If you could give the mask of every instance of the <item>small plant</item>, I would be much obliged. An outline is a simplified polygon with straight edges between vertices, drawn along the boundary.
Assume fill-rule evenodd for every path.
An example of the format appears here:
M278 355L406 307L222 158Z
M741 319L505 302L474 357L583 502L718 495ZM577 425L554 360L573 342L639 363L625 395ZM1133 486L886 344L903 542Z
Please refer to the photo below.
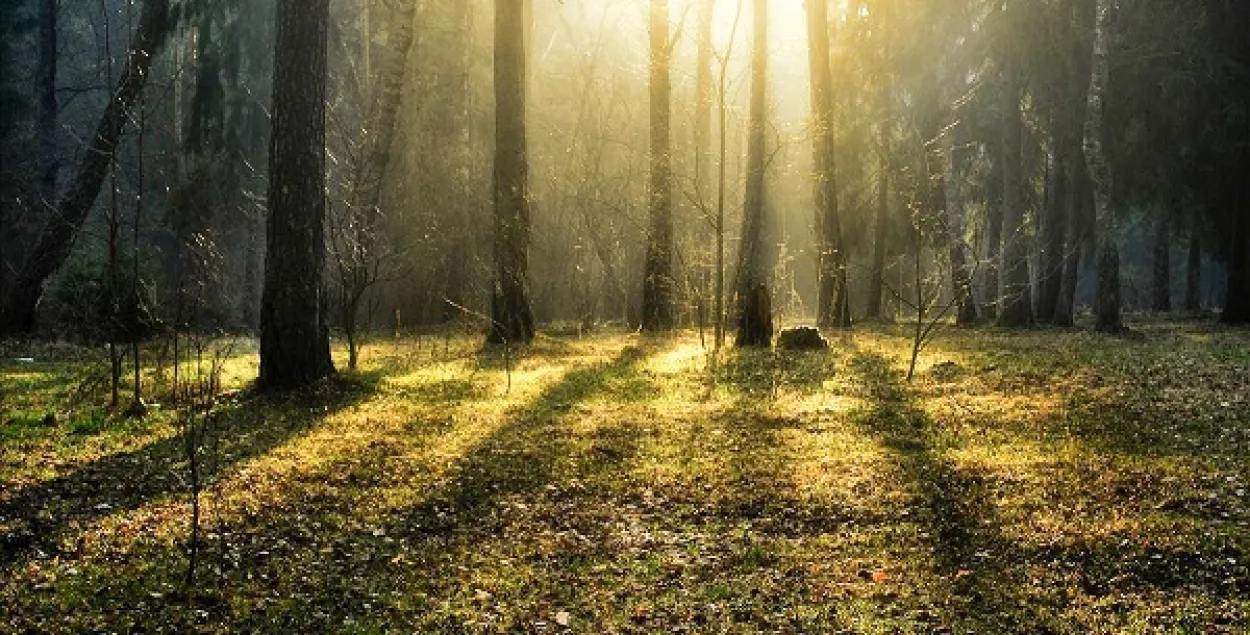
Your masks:
M208 444L214 421L213 407L221 390L221 378L225 362L232 354L234 341L215 342L206 336L188 336L188 345L194 360L194 366L189 370L187 378L178 386L177 401L177 427L182 441L183 457L186 462L186 473L190 514L186 549L188 559L183 592L190 602L195 599L196 573L201 551L201 501L204 488L203 474L205 461L212 453Z

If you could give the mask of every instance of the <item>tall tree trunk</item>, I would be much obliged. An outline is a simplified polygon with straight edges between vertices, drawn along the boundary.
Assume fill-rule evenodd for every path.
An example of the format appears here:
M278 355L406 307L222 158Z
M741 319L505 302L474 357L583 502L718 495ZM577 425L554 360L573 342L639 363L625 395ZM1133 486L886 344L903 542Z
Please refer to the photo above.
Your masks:
M1190 312L1200 312L1202 307L1202 292L1201 288L1202 280L1202 261L1201 240L1197 223L1194 222L1190 230L1188 245L1186 267L1186 289L1184 310Z
M1047 202L1045 220L1042 239L1043 245L1038 283L1039 287L1037 314L1039 321L1055 321L1056 310L1061 292L1063 271L1065 259L1065 242L1069 213L1068 206L1070 185L1069 180L1070 171L1068 165L1071 160L1063 141L1058 138L1064 133L1060 131L1051 135L1055 140L1056 149L1051 177L1051 195ZM1064 125L1056 122L1052 127Z
M124 129L130 119L130 112L148 77L152 62L166 42L172 26L170 0L146 0L127 58L127 62L110 100L80 161L76 175L56 207L12 285L0 314L0 334L30 333L35 328L35 314L46 280L61 267L70 254L74 240L90 212L108 174Z
M965 214L956 179L956 162L955 153L957 126L952 126L942 133L942 167L940 178L933 178L931 182L934 189L934 207L942 212L951 269L952 294L958 305L956 319L957 325L971 325L977 321L979 312L973 291L968 249L965 236Z
M1033 316L1027 245L1024 235L1024 211L1022 149L1021 89L1013 69L1007 67L1003 74L1004 83L1002 111L1003 176L1002 241L1000 256L1001 289L997 321L999 325L1011 327L1029 326L1032 322Z
M1165 207L1160 207L1157 212L1155 241L1153 255L1152 310L1158 312L1170 312L1172 307L1171 302L1171 260L1170 256L1171 246L1171 211Z
M696 184L701 201L705 200L704 195L708 185L706 177L712 160L711 131L711 122L713 99L713 86L712 63L713 46L712 35L714 20L715 0L701 0L699 7L699 15L697 51L695 124L696 168Z
M269 169L269 214L265 277L261 311L260 386L266 389L284 389L305 386L332 373L322 280L325 251L324 235L325 197L325 101L327 78L327 37L329 21L329 0L278 0L273 101L273 128Z
M1233 185L1236 189L1233 212L1234 222L1231 240L1225 301L1221 319L1223 323L1238 324L1250 323L1250 184L1243 180ZM1242 163L1243 169L1246 164Z
M763 301L768 298L767 284L769 276L764 244L765 160L767 61L767 0L753 0L754 40L751 65L751 91L748 130L747 165L742 235L741 235L737 291L738 301L738 331L736 341L739 346L771 346L772 328L770 303Z
M999 143L997 147L999 154L991 168L988 181L991 185L986 203L985 238L986 243L984 289L987 317L997 318L1001 310L999 285L1000 281L999 263L1001 251L1003 220L1003 205L1002 194L1005 188L992 186L1003 182L1003 168L1004 158L1002 154L1003 144Z
M39 171L40 195L47 206L56 200L59 165L57 143L58 103L56 90L57 78L58 34L57 14L58 6L57 0L40 0L38 17L39 27L39 54L37 76L38 110L38 135L40 143Z
M1095 307L1096 331L1117 332L1123 330L1119 270L1119 253L1117 245L1118 221L1112 201L1112 176L1104 149L1105 96L1109 79L1110 14L1113 0L1097 0L1095 28L1084 142L1085 157L1094 189L1098 267Z
M527 0L496 0L494 77L496 104L496 135L493 184L495 216L494 234L495 286L492 296L492 326L489 340L496 343L529 343L534 335L534 322L527 292L528 262L531 229L526 128Z
M671 178L671 144L670 137L671 103L669 20L668 0L651 0L650 23L650 162L649 219L644 274L642 327L645 331L656 332L671 328L673 323L673 289L674 283L672 267L673 231Z
M473 256L472 223L469 217L473 197L471 179L475 139L472 122L472 87L473 55L475 39L473 3L456 1L460 48L455 71L459 76L455 90L453 110L459 143L453 154L456 167L461 207L450 220L453 235L447 255L444 299L451 302L444 305L442 319L448 322L460 316L468 301L469 265Z
M809 41L809 58L815 180L816 224L819 233L818 290L817 320L819 326L845 328L851 325L847 287L847 272L843 247L836 175L836 149L834 108L827 4L826 0L810 0L806 3Z
M1082 252L1086 247L1088 240L1087 228L1090 203L1092 199L1088 175L1083 161L1078 154L1066 166L1068 187L1064 198L1063 205L1067 218L1065 224L1065 252L1063 257L1059 291L1051 321L1058 326L1073 326L1075 319L1075 296L1078 283Z
M889 220L889 198L890 174L888 129L883 121L879 126L880 146L879 168L876 193L877 199L873 233L874 237L870 271L866 313L866 317L873 319L881 319L881 306L882 302L885 270L885 257L887 246L887 231Z

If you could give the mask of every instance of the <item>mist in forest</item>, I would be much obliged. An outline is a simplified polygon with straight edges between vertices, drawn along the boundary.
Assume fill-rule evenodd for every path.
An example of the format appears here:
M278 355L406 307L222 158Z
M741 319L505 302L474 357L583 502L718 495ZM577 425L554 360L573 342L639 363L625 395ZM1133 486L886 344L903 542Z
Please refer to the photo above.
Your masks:
M284 132L319 143L322 198L308 201L323 248L309 256L321 279L309 289L322 327L338 334L396 331L455 321L491 331L506 304L527 341L531 322L735 329L745 320L747 290L763 285L777 321L829 325L940 314L963 323L1070 324L1087 310L1100 328L1119 329L1122 311L1221 310L1225 321L1244 320L1246 205L1240 157L1246 154L1246 51L1233 26L1246 20L1240 8L1196 0L1064 1L1018 3L851 0L816 4L792 0L530 0L515 7L480 0L330 1L323 24L314 49L285 52L278 37L287 17L275 2L10 0L4 3L3 269L5 329L107 342L110 330L157 331L171 324L249 332L260 328L268 256L275 255L271 193L301 186L274 172L281 54L326 60L324 74L293 81L321 96L316 129ZM513 178L515 210L497 197L500 179Z

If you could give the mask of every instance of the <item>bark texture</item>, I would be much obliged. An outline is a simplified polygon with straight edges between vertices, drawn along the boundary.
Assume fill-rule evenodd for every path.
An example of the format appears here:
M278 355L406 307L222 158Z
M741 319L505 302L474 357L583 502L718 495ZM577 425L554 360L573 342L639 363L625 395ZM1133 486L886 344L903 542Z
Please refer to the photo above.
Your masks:
M489 340L495 343L529 343L534 337L534 322L527 291L528 261L531 233L526 126L527 0L496 0L494 86L496 102L496 138L493 176L495 277L491 311L492 325Z
M327 38L329 22L329 0L278 0L277 9L272 136L269 166L269 212L264 284L261 309L260 386L264 389L282 390L305 386L333 373L330 355L322 280L325 252L324 232L325 208L325 103L327 72Z
M771 344L771 316L766 323L761 317L759 299L761 292L766 298L769 265L763 238L765 233L765 176L766 164L764 154L766 122L767 48L768 44L767 21L767 0L753 0L754 36L751 66L751 90L747 148L747 167L742 235L741 240L737 291L738 299L738 331L736 340L737 346L765 346Z

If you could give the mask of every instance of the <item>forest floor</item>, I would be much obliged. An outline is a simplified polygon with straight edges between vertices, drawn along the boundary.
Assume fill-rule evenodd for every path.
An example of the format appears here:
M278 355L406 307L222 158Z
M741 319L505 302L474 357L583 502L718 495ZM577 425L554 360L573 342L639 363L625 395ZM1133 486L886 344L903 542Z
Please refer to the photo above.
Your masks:
M299 396L261 397L243 391L220 401L206 420L203 552L192 594L184 589L189 511L180 419L168 408L137 422L101 410L99 353L55 345L0 344L0 632L334 632L1041 633L1250 632L1250 334L1199 321L1139 324L1141 339L1110 338L1083 331L945 330L923 355L915 381L902 379L910 346L902 326L860 326L825 353L726 352L712 357L694 332L657 340L622 332L542 338L512 359L510 389L501 350L479 351L480 338L447 334L378 342L366 348L361 371ZM243 343L226 366L226 382L237 387L255 374L254 343ZM169 380L169 368L149 367L146 376L157 396Z

